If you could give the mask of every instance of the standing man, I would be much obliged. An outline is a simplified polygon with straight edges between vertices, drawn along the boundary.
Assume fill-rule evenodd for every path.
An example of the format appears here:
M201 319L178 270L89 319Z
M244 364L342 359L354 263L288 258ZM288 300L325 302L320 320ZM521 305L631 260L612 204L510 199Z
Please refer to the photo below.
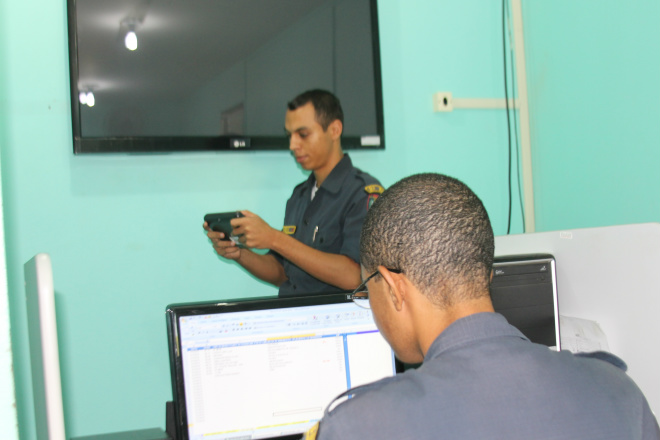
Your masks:
M224 233L208 231L213 247L220 256L237 262L253 275L278 287L280 296L288 296L353 289L360 283L359 238L362 223L369 207L384 190L376 179L353 166L350 157L342 151L343 111L339 101L332 93L322 90L309 90L288 103L284 127L290 139L290 151L302 168L311 172L308 179L294 188L293 194L287 202L283 230L276 230L251 211L242 211L245 217L232 220L233 233L240 236L240 242L246 247L240 247L231 241L224 240ZM270 249L267 254L254 253L251 249Z
M481 201L468 187L453 178L436 174L421 174L406 178L389 188L372 207L366 217L361 234L361 263L364 282L355 292L367 296L376 324L401 361L422 364L419 368L348 391L352 398L330 406L320 423L318 435L319 440L384 439L475 439L593 440L597 439L656 440L660 438L657 422L642 392L624 372L625 364L613 355L602 352L578 355L555 351L530 341L501 315L494 312L489 293L494 249L494 238L488 215Z

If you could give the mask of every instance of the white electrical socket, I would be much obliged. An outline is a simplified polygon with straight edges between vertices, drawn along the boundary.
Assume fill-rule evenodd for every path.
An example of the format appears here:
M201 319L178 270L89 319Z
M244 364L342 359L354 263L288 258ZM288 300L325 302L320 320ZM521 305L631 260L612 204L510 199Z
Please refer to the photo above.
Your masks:
M449 112L453 111L453 101L451 92L436 92L433 96L433 104L434 112Z

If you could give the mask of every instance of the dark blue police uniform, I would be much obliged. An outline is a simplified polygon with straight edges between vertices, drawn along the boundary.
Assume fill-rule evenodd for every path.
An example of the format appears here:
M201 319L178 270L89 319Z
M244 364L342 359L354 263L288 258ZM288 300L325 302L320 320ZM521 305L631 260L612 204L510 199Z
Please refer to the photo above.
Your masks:
M308 179L294 188L292 196L287 203L283 231L301 242L322 252L345 255L359 263L359 240L362 224L369 207L384 190L377 179L353 166L349 157L346 153L318 189L312 201L311 194L316 182L314 174L310 174ZM288 279L278 288L281 297L324 292L336 292L342 290L327 284L310 275L275 252L270 251L282 264Z
M410 439L442 439L479 440L483 439L586 440L618 439L660 440L660 428L642 392L623 370L625 363L609 353L574 354L564 351L555 353L544 346L532 343L500 314L489 312L474 314L457 320L444 330L430 346L420 368L350 390L342 395L353 395L350 400L333 402L326 411L318 431L319 440Z

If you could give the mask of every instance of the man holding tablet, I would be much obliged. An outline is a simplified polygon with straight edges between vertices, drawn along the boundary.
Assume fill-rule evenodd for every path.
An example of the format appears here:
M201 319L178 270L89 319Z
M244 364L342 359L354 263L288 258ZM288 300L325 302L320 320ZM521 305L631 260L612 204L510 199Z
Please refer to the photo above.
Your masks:
M284 226L282 230L275 230L257 215L249 211L241 211L243 217L232 219L233 235L238 236L241 246L226 238L224 233L211 230L205 225L214 248L220 256L235 261L256 277L279 287L279 296L286 296L354 289L360 282L359 251L359 236L363 220L369 207L384 190L377 179L354 167L348 155L342 151L341 136L343 129L343 112L339 101L332 93L322 90L311 90L301 94L288 103L284 127L290 138L290 150L302 168L312 172L307 180L295 187L286 207ZM270 249L267 254L254 253L251 249Z

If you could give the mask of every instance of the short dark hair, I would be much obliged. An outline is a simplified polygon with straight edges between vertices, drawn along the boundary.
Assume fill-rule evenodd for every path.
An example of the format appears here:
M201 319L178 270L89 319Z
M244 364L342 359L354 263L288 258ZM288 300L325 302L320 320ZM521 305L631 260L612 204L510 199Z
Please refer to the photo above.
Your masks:
M320 89L313 89L302 93L289 102L287 105L288 110L293 111L311 102L315 110L315 119L325 131L333 121L338 120L343 124L344 120L343 111L339 100L335 95L328 91Z
M360 248L361 264L367 272L374 272L379 265L394 269L400 269L416 287L435 304L441 307L447 307L465 300L478 298L489 294L490 278L494 254L494 237L491 224L483 203L465 184L454 178L434 173L425 173L404 178L386 190L369 209L361 231Z

